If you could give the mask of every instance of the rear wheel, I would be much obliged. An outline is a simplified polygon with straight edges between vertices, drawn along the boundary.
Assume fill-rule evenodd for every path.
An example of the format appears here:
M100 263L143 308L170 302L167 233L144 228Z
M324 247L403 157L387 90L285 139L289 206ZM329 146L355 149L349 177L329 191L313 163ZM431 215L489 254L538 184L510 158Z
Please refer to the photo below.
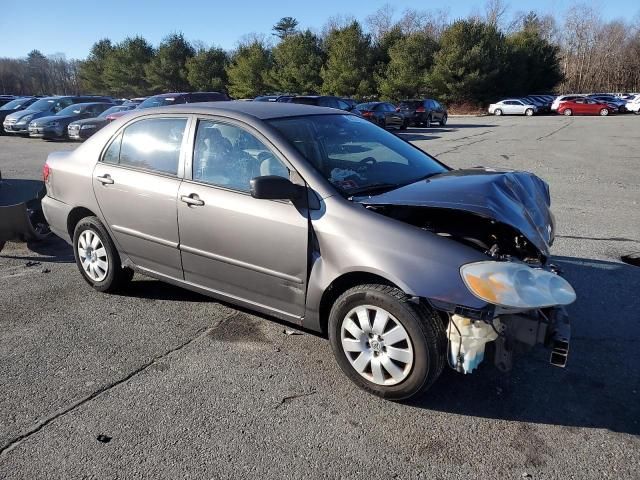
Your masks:
M353 287L341 295L332 307L329 320L329 336L334 355L342 371L357 385L364 390L384 398L399 400L408 398L428 389L442 372L446 359L446 337L441 319L423 305L411 302L408 296L397 288L384 285L370 284Z
M534 113L533 109L530 108L525 110L525 115L528 116L532 116Z
M440 122L441 127L442 126L445 126L447 122L448 118L449 117L445 114L442 118Z
M407 129L408 125L408 121L404 119L400 126L400 130L404 130Z
M113 292L122 288L133 278L133 271L127 268L122 268L119 255L104 226L96 216L82 218L75 227L73 239L74 253L76 263L85 281L95 289L102 292Z
M432 121L431 116L428 116L424 124L426 128L430 128L431 127L431 123Z
M573 113L571 109L568 108L564 110L563 113L566 116L571 116Z
M502 116L503 115L503 111L501 109L497 109L494 111L494 115L498 116Z
M609 110L605 108L602 108L599 113L600 113L601 116L608 116L609 114Z

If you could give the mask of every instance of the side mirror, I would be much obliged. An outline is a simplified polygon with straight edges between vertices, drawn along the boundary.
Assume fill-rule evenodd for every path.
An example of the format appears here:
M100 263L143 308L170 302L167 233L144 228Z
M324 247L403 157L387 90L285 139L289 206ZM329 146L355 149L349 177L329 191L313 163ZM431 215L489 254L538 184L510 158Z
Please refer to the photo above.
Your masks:
M282 200L293 200L301 197L304 191L304 187L296 185L286 178L273 175L261 176L251 179L250 184L250 190L252 197L259 199Z

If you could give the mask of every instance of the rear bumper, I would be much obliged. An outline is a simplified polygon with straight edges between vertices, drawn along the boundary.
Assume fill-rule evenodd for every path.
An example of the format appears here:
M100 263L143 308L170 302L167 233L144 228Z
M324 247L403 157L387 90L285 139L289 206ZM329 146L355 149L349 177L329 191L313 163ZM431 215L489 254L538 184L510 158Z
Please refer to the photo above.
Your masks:
M42 210L52 232L67 242L71 244L72 242L67 229L67 219L72 208L67 204L51 197L47 195L42 200Z

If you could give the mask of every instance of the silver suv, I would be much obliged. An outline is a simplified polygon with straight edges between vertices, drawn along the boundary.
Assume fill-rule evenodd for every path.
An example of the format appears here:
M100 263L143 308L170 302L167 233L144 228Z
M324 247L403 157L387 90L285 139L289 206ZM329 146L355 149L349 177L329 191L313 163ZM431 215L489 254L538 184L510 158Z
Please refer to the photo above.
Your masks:
M43 169L47 192L42 206L53 231L72 244L80 274L99 292L125 288L134 271L327 334L340 367L360 388L390 399L404 399L429 388L447 364L458 372L471 373L484 358L486 344L491 342L494 364L503 371L510 368L512 351L542 342L552 349L551 363L563 366L568 352L569 323L563 307L576 299L572 288L547 262L554 233L548 187L540 178L526 172L500 172L483 169L453 170L407 142L357 116L333 109L284 103L252 102L222 102L138 110L106 126L73 152L51 153Z

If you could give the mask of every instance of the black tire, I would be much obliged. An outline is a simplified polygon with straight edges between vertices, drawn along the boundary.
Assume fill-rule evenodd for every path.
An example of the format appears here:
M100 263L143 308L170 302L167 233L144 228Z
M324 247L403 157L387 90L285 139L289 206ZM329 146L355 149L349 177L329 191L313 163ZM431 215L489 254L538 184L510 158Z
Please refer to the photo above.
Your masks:
M427 128L431 128L431 125L432 121L431 116L428 116L425 122L424 121L424 126Z
M0 241L0 250L1 252L4 247L6 242L4 241Z
M448 118L449 117L445 114L442 118L440 122L440 126L444 126L443 127L447 124Z
M122 290L131 280L134 272L130 269L122 267L120 257L109 235L104 226L97 217L93 216L83 218L79 221L74 230L73 243L74 256L79 270L85 281L96 290L102 292L113 292ZM108 266L104 279L97 281L91 278L85 271L82 265L78 248L81 234L88 230L97 235L105 249Z
M446 362L446 336L443 323L439 317L424 305L415 303L402 291L394 287L376 284L366 284L354 287L343 293L333 305L330 314L328 328L330 341L335 358L342 371L360 388L380 397L392 400L404 400L427 390L441 374ZM368 380L358 373L351 364L342 346L341 335L342 322L351 310L359 305L372 305L386 310L402 325L411 340L414 356L412 367L406 378L393 386L380 385Z
M405 119L400 126L400 130L406 130L408 126L408 123Z

